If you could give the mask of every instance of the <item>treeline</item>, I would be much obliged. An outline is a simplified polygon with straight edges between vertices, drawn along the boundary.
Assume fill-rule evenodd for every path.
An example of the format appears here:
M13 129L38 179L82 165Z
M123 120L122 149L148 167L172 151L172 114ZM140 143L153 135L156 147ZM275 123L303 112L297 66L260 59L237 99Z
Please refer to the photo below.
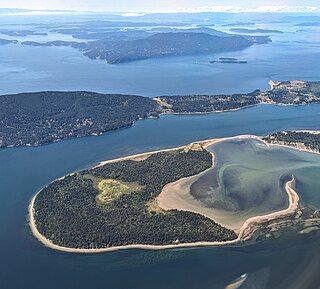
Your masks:
M261 91L257 90L253 92L246 94L220 95L199 95L177 96L164 96L159 98L162 102L167 104L167 107L171 107L169 110L175 113L188 113L222 111L224 111L241 108L257 104L258 102L257 97Z
M46 144L57 140L103 133L104 132L132 125L134 121L151 116L159 116L159 108L156 102L149 98L139 96L102 94L90 92L52 92L22 93L21 94L0 96L0 147L13 146L37 145Z
M320 103L320 82L314 81L316 82L301 82L295 85L293 81L286 81L282 82L273 89L269 91L265 92L266 96L272 101L278 104L301 105L305 104Z
M152 155L144 161L125 161L109 164L72 175L62 180L58 180L43 189L37 197L34 203L36 224L40 233L57 245L75 248L100 248L131 244L149 244L158 245L204 241L223 241L237 238L234 232L222 227L211 220L199 214L174 210L166 212L158 212L148 209L149 202L154 201L166 184L188 176L199 173L212 166L212 155L206 151L188 151L178 150L170 152L164 152ZM142 191L125 194L104 206L96 202L96 197L99 193L88 176L88 174L100 179L110 178L122 181L139 183L144 188Z
M285 132L278 132L264 138L264 140L270 143L276 142L280 142L284 144L291 145L296 145L303 144L305 147L314 151L320 151L320 134L316 133L300 131L287 131Z
M47 92L25 93L0 96L0 147L15 146L32 146L46 144L57 140L92 135L97 135L112 130L132 125L135 120L152 116L157 118L161 112L170 113L201 113L237 109L261 103L286 104L293 105L315 103L320 102L320 82L306 82L289 81L279 82L271 91L263 91L257 90L247 94L217 95L162 96L155 99L140 96L112 94L102 94L90 92Z
M256 90L250 93L246 94L218 95L199 95L177 96L164 96L158 97L159 102L165 112L182 113L201 113L219 111L225 111L242 108L261 103L283 104L292 105L300 105L316 103L320 103L320 82L287 81L280 82L272 89L268 91L264 91Z

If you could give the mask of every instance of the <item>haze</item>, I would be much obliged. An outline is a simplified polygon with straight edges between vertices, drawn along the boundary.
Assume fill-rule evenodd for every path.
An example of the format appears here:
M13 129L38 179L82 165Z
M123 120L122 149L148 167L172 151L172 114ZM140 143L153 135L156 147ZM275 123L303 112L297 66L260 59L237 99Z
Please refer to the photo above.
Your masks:
M42 10L69 10L92 11L106 11L129 12L202 12L208 11L229 12L242 12L246 11L269 12L320 12L320 5L318 0L307 0L302 2L299 0L262 0L258 1L246 0L218 0L214 1L210 0L200 0L196 1L184 0L166 0L158 1L136 0L107 1L97 0L86 0L82 1L74 0L52 0L50 1L36 0L25 1L21 0L2 0L0 8L18 8Z

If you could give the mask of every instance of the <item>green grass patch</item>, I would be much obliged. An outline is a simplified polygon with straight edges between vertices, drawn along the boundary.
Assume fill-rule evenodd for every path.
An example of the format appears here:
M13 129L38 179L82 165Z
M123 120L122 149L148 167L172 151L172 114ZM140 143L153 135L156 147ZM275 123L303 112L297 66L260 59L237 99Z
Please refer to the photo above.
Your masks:
M105 179L100 181L97 185L97 187L100 192L100 193L96 198L98 204L105 205L110 203L115 200L120 198L121 196L125 194L129 194L133 192L138 192L142 190L142 185L141 187L138 183L132 182L125 182L113 179Z

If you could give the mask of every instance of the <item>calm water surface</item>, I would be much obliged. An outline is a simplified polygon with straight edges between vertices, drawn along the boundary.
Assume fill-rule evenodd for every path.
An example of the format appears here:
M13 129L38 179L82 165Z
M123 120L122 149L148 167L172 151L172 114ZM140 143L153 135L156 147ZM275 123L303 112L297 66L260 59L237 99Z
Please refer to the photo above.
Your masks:
M272 43L261 45L254 45L241 51L229 52L219 54L199 56L175 57L152 59L123 64L111 65L101 60L91 60L75 49L63 47L35 47L18 45L0 45L0 94L46 90L85 90L109 93L123 93L153 96L179 94L203 94L251 92L256 89L269 89L268 81L271 79L280 80L300 79L305 80L318 80L320 61L320 43L319 30L314 28L307 28L304 32L296 33L297 27L290 23L265 23L259 27L283 30L284 34L271 34ZM8 37L0 34L0 38L37 41L65 40L81 41L76 39L72 39L70 35L60 35L50 32L48 36ZM247 60L248 64L243 65L221 64L210 64L209 61L221 57L235 57L242 60ZM228 32L227 28L216 24L215 29L222 29ZM12 29L19 29L14 26L3 26ZM11 23L7 18L5 23Z
M92 255L66 254L43 247L30 233L27 223L27 206L33 194L50 181L67 173L87 167L103 160L166 147L171 147L202 139L250 133L264 134L281 129L305 128L320 129L320 105L300 107L277 107L266 105L260 105L252 108L230 113L219 114L175 116L162 116L159 120L152 119L137 122L132 128L118 130L98 137L90 137L59 142L54 144L35 148L17 148L0 150L0 200L1 204L0 217L0 276L1 288L10 289L50 289L63 288L67 289L104 288L120 289L169 288L175 289L222 288L234 279L245 273L249 274L247 286L254 284L259 287L242 287L255 288L286 289L290 288L319 288L319 236L284 236L277 240L241 248L206 248L153 251L136 250ZM314 193L309 196L316 204L319 200L319 194Z
M172 147L203 139L244 134L257 134L261 135L280 130L305 128L320 129L320 105L287 108L261 105L252 108L230 113L201 115L163 116L159 119L139 121L131 128L119 130L97 137L90 137L59 142L51 145L35 148L0 149L0 288L9 289L101 289L163 289L221 289L244 273L248 273L247 282L240 288L277 289L319 289L320 280L319 276L320 260L319 235L295 236L286 235L276 240L241 248L202 248L156 251L135 250L92 255L67 254L44 248L30 233L27 222L27 206L35 192L52 180L73 171L85 168L103 160L166 147ZM306 28L305 32L298 33L292 23L273 23L269 22L258 27L284 30L284 34L272 35L273 43L265 45L256 45L242 51L203 56L157 59L110 66L103 61L94 61L85 57L79 52L70 48L48 47L30 47L19 45L0 45L0 94L45 90L88 90L112 93L125 93L147 95L249 92L257 88L268 89L269 79L291 79L318 80L320 63L319 34L316 28ZM302 181L298 191L315 193L304 194L304 201L315 206L320 203L319 186L314 180L319 176L320 170L299 171ZM248 60L248 65L212 65L207 62L222 56ZM71 40L69 36L50 33L49 37L34 36L17 40L49 41L58 39ZM1 17L0 22L3 28L13 28L4 25L26 21L26 18L15 18ZM43 19L34 17L31 23L42 23ZM10 39L1 34L0 38ZM215 28L223 28L217 24Z

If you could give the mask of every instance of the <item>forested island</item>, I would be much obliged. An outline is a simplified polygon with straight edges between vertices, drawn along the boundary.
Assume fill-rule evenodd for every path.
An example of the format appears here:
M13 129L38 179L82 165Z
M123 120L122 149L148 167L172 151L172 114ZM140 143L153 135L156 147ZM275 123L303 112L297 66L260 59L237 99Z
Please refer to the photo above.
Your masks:
M246 33L250 34L259 33L265 34L266 33L276 33L280 34L284 33L283 31L271 29L254 29L238 28L231 28L230 31L238 33Z
M81 249L97 249L136 244L155 245L173 245L205 241L209 242L234 240L237 236L234 232L219 225L210 219L196 213L175 210L165 211L158 207L156 199L165 185L183 178L197 174L212 166L212 155L199 144L193 144L186 147L149 154L130 159L114 161L93 168L69 175L50 184L41 190L34 198L30 208L31 226L49 242L62 247Z
M209 62L212 64L216 63L229 64L244 64L249 63L245 60L240 60L236 58L230 57L221 57L217 60L213 60Z
M70 36L74 39L69 40L59 39L52 41L45 40L23 39L19 44L27 46L39 46L43 47L58 46L70 47L79 50L86 56L92 59L97 59L104 60L110 64L115 64L129 62L146 59L173 56L185 56L200 55L231 51L236 51L241 50L256 44L265 44L273 41L267 36L258 36L231 34L206 27L183 28L186 24L171 24L177 27L170 27L169 23L163 24L151 23L100 21L102 22L85 22L78 26L70 25L59 27L52 27L40 26L41 31L27 30L12 30L4 29L0 30L0 34L19 37L28 36L49 36L48 31L44 33L43 28L48 28L50 33L66 35ZM0 44L19 43L14 39L14 41L2 39Z
M68 46L82 51L84 55L92 59L99 59L106 60L109 64L113 64L129 62L151 58L155 58L173 56L177 56L200 55L228 51L235 51L243 49L256 44L261 44L271 42L270 38L261 36L256 37L239 35L234 35L225 33L211 29L202 30L201 29L181 32L181 28L179 31L164 33L149 33L142 30L141 31L103 32L104 38L86 42L70 41L51 41L47 42L23 41L21 45L38 46ZM208 30L212 30L211 34ZM100 37L99 34L95 37ZM200 31L207 31L205 33Z
M205 113L221 111L228 111L243 108L262 103L281 105L302 105L320 102L320 82L289 81L281 82L271 81L272 90L266 91L257 90L246 94L220 95L195 95L173 96L161 96L153 99L147 97L127 95L104 94L89 92L39 92L0 96L0 147L25 146L33 146L47 144L58 140L91 135L98 135L111 130L130 126L137 120L150 117L158 117L163 113Z

